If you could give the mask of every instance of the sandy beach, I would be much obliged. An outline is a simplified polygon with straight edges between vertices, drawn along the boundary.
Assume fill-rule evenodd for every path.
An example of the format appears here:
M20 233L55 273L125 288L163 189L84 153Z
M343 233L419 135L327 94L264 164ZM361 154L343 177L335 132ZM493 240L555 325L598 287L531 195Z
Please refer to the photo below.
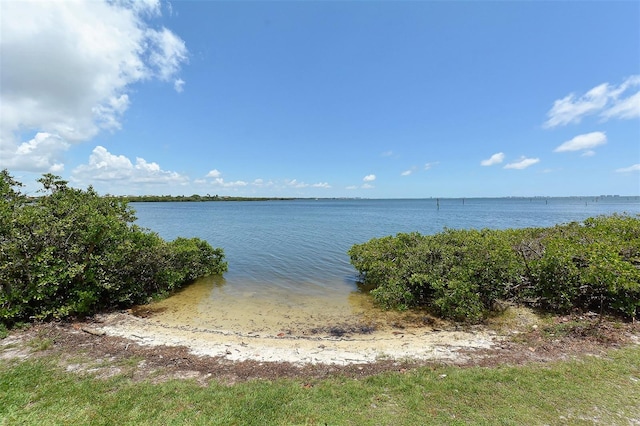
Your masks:
M356 328L327 329L311 335L268 331L256 332L249 329L214 330L169 323L153 316L144 318L127 313L113 313L96 317L97 322L93 332L130 339L137 344L153 346L184 346L194 355L221 357L234 361L290 362L296 364L334 364L339 365L368 363L386 359L426 361L464 361L461 357L468 356L469 350L490 348L502 339L493 331L452 331L435 329L430 326L393 328L387 327L377 330L363 332ZM463 348L466 355L460 353Z

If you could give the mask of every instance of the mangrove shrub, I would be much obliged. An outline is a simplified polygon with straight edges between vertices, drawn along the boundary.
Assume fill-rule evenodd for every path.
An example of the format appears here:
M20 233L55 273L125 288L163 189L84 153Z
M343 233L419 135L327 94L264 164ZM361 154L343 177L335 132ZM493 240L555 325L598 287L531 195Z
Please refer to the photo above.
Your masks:
M477 322L485 318L502 300L525 304L559 313L577 309L613 313L635 318L640 308L640 216L615 215L587 219L582 223L571 223L548 228L535 228L500 230L446 230L433 236L412 233L373 239L365 243L354 245L349 251L351 262L361 274L361 280L378 303L387 308L404 309L415 307L427 307L442 317L462 321Z
M20 192L21 184L10 175L6 169L0 172L0 322L9 325L18 321L55 318L89 314L101 309L123 307L146 302L153 296L171 291L200 276L223 273L227 267L222 249L212 247L203 240L181 238L167 243L156 234L136 226L134 213L125 200L100 196L90 187L86 190L72 188L57 176L46 174L39 181L42 185L42 196L28 198Z

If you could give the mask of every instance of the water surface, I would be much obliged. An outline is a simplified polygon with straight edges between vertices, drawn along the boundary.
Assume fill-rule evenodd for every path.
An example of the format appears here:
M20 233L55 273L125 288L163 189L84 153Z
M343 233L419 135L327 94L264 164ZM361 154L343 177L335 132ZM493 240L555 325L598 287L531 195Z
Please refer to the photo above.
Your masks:
M626 212L632 214L640 214L640 197L573 197L569 198L539 198L384 200L317 200L214 202L131 203L138 216L137 224L156 232L165 239L171 240L179 236L203 238L214 246L224 249L229 268L223 277L211 277L201 280L160 304L167 310L163 317L181 318L184 323L200 327L227 328L241 320L243 327L283 329L305 321L325 322L367 317L372 308L367 298L359 293L356 284L357 273L349 263L347 251L354 244L365 242L372 238L404 232L437 233L446 228L461 229L543 227L585 219L596 215Z

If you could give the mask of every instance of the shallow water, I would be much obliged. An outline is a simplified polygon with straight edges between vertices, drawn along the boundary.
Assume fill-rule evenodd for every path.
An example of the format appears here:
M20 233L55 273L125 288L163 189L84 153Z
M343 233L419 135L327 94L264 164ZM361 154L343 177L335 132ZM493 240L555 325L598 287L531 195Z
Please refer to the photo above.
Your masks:
M241 330L245 332L310 334L314 329L340 324L365 325L375 322L379 328L402 321L416 323L417 318L401 318L394 313L381 314L373 307L370 298L359 291L356 284L357 274L349 263L347 251L354 244L365 242L372 238L404 232L418 231L424 234L433 234L445 228L515 228L552 225L585 219L596 215L627 212L633 214L640 214L640 197L573 198L379 200L305 200L262 202L138 203L131 203L137 212L138 224L159 233L164 239L173 239L179 236L203 238L215 246L224 248L230 270L221 277L209 277L202 279L175 295L152 306L158 321L210 330Z
M430 318L419 312L402 312L388 311L382 312L374 306L371 297L361 291L330 291L319 294L296 292L291 292L279 287L266 287L241 290L227 287L222 277L208 277L199 280L171 297L146 307L152 315L154 320L173 326L187 326L191 329L221 332L231 331L248 336L283 335L308 336L354 334L364 334L396 328L424 326L430 323Z
M200 280L171 297L152 305L158 312L153 318L167 323L188 325L194 328L217 331L234 330L242 330L247 334L270 334L287 333L306 334L317 324L334 324L341 322L357 323L364 320L364 313L370 309L370 298L358 292L327 292L323 294L305 294L298 292L290 292L279 287L247 288L241 289L236 286L226 286L220 277L210 277Z

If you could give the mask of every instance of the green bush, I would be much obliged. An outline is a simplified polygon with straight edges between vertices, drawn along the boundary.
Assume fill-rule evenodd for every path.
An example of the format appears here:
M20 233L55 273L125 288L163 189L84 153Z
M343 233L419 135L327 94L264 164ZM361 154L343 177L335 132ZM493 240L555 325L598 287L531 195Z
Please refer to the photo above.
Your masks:
M205 240L180 238L168 244L155 233L146 231L132 224L135 219L133 210L122 200L99 196L91 187L85 190L71 188L57 176L47 174L40 179L45 195L30 200L19 192L20 185L4 169L0 174L0 322L9 325L22 320L56 318L93 313L100 309L128 306L148 301L151 296L170 291L200 276L223 273L227 267L222 249L213 249Z
M488 315L502 299L527 304L555 312L566 312L573 309L607 312L635 318L640 308L640 216L612 215L588 219L583 223L572 223L553 227L503 230L445 230L438 234L426 236L415 233L373 239L363 244L354 245L349 251L351 262L361 274L362 283L369 288L374 299L385 308L405 309L418 306L426 307L443 317L460 321L478 322Z
M553 311L564 312L574 308L595 310L622 314L629 317L635 317L640 306L640 219L620 214L587 219L583 224L573 223L552 228L541 237L540 242L545 252L536 256L529 263L529 279L533 285L531 294L538 299L539 306Z

